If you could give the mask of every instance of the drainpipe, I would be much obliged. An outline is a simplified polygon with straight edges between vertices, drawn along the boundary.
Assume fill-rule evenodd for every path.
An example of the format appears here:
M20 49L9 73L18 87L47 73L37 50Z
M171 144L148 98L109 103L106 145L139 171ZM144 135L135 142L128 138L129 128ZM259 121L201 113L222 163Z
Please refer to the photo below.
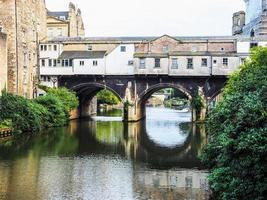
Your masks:
M18 25L17 10L17 0L15 0L15 29L16 45L16 94L19 95L19 91L18 86L19 81L18 80L19 72L18 69L19 71L18 63L19 65L18 58Z

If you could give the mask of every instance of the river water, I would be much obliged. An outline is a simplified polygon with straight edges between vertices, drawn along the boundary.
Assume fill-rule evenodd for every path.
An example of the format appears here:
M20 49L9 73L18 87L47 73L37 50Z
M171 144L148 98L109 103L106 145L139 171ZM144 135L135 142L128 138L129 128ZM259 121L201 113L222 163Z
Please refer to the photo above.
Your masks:
M0 147L0 199L23 200L53 199L96 200L136 200L159 199L170 200L176 199L187 200L201 200L208 199L209 193L207 178L208 172L202 167L198 158L202 148L206 144L207 140L204 127L190 124L190 113L180 113L174 110L163 108L147 108L147 119L137 123L124 124L121 120L120 111L102 114L103 116L94 117L93 120L72 121L68 127L47 130L43 134L12 142L8 142L5 147Z

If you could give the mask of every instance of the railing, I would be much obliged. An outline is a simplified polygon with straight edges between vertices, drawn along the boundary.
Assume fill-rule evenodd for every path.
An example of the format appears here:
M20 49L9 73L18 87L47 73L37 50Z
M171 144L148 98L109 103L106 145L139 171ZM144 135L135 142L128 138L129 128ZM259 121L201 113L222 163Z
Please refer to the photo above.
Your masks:
M0 129L0 139L3 138L9 137L12 136L12 129L8 128L4 128L6 129Z

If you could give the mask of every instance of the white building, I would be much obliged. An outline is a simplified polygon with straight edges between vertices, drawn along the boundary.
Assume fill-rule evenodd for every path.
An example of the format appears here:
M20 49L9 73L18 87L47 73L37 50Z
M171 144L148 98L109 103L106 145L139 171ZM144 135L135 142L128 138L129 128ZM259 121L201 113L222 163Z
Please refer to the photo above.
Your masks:
M222 76L229 75L235 71L244 61L249 55L250 48L256 46L267 46L267 38L261 37L172 37L165 35L161 37L135 38L69 38L62 40L52 41L48 43L40 45L40 73L42 84L52 87L57 87L57 78L65 75L69 76L74 75L156 75L181 76L208 76L215 75Z

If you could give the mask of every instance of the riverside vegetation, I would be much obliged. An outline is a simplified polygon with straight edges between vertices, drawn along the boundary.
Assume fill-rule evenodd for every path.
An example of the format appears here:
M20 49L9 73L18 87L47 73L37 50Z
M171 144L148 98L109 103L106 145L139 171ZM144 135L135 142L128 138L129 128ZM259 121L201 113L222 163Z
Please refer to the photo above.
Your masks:
M65 88L43 88L47 93L46 95L37 98L33 100L28 99L8 93L4 91L0 99L0 123L3 126L8 124L10 128L14 129L14 134L18 135L22 133L29 132L35 133L45 128L61 126L66 125L69 119L69 112L73 109L77 108L78 104L78 99L74 93Z
M210 114L207 123L209 138L209 142L202 155L202 161L211 169L211 173L209 177L210 186L213 192L214 199L219 200L232 200L236 199L257 200L262 200L266 198L267 194L267 180L266 176L267 172L267 48L261 47L252 50L250 58L242 65L240 70L233 74L230 78L223 94L223 99Z

